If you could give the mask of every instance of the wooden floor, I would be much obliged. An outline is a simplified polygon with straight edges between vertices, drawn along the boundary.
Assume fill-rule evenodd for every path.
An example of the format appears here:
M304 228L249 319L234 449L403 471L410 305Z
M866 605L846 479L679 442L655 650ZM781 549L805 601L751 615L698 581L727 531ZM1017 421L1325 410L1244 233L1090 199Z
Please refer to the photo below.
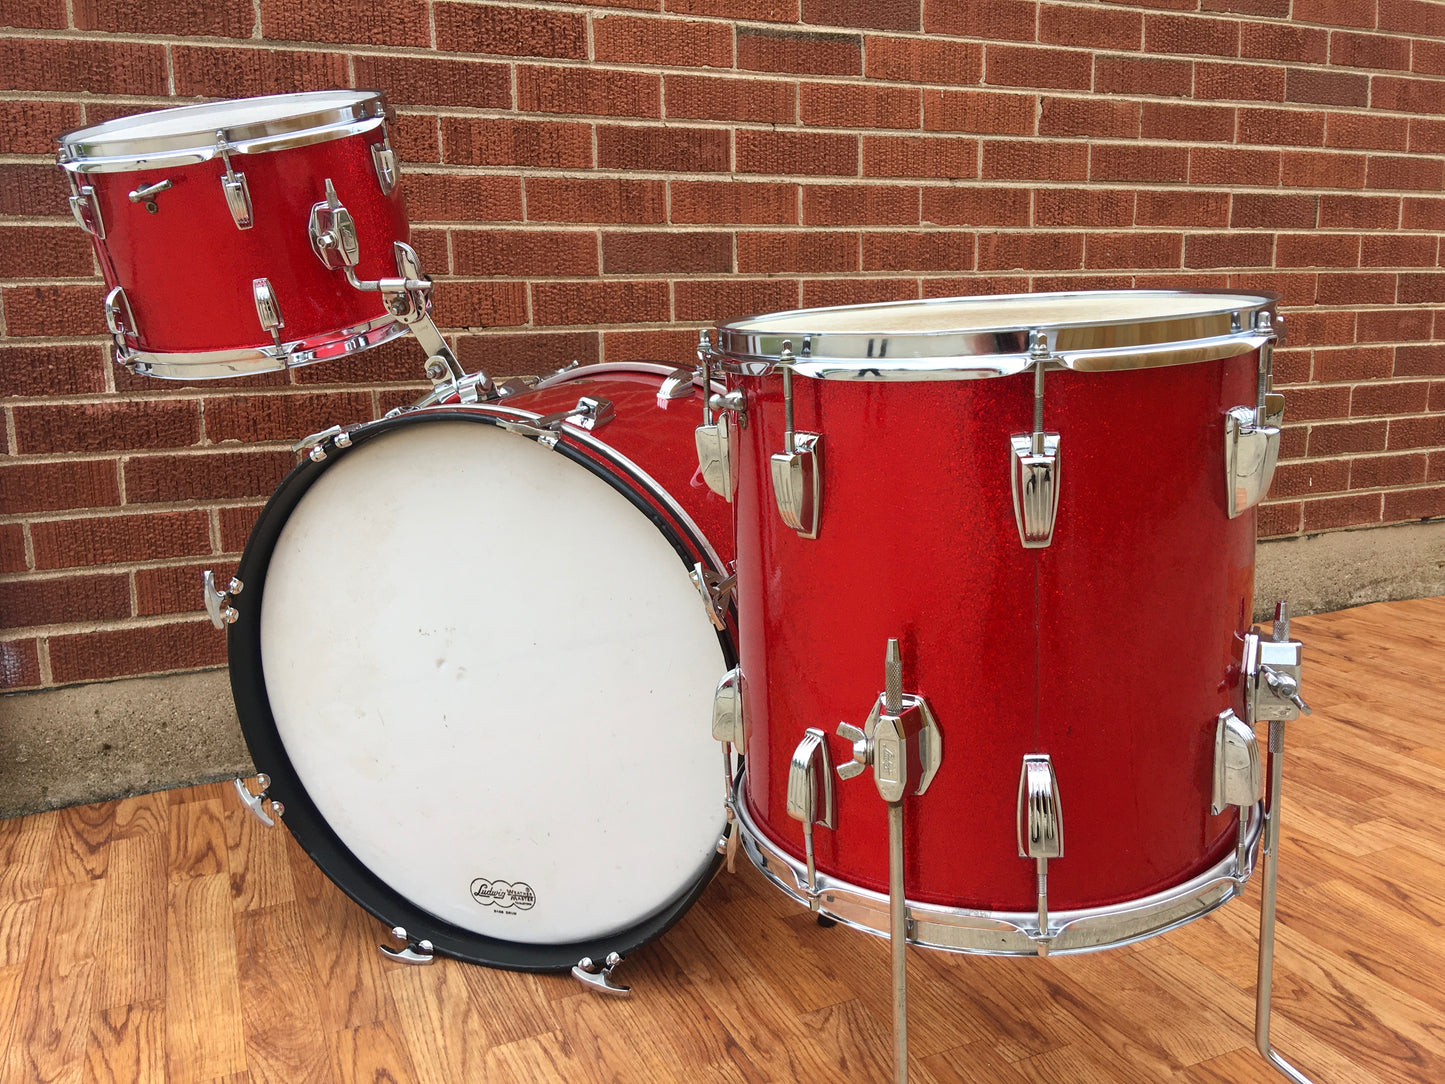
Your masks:
M374 949L382 930L317 872L282 829L262 829L221 786L206 786L0 822L0 1081L520 1081L855 1082L892 1080L887 942L842 928L823 929L746 866L718 878L680 925L618 969L635 990L628 1002L591 995L567 977L514 975L444 960L422 969L384 962ZM1307 648L1306 694L1316 714L1289 727L1275 1033L1283 1052L1320 1084L1445 1081L1445 653L1445 598L1371 606L1294 623ZM1017 961L911 952L912 1079L918 1084L1125 1082L1215 1084L1283 1081L1251 1051L1258 886L1243 899L1160 939L1092 956Z

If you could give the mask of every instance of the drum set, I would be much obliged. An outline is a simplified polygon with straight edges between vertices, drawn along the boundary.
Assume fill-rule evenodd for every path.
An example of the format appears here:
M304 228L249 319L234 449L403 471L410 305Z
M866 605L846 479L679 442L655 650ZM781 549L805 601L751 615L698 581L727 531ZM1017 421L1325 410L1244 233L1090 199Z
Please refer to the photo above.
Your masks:
M277 371L356 353L410 332L423 349L430 393L378 421L314 433L259 517L233 579L222 589L206 573L205 606L228 637L232 691L263 790L235 789L263 823L280 817L325 875L391 930L390 959L427 964L438 954L509 970L566 970L602 993L625 994L614 973L624 958L674 924L738 848L776 886L820 917L888 937L892 944L897 1080L907 1081L906 946L1025 957L1104 950L1168 931L1232 900L1263 862L1256 1033L1260 1052L1292 1081L1307 1080L1270 1047L1270 999L1284 725L1301 714L1301 652L1282 604L1269 634L1251 625L1256 503L1267 493L1277 456L1284 399L1271 391L1271 349L1284 332L1272 295L1239 292L1109 291L943 299L768 313L701 332L696 369L640 361L564 369L540 381L465 373L431 319L431 284L412 249L383 94L332 90L185 106L110 121L60 137L75 220L93 236L106 282L105 314L118 361L139 374L187 380Z

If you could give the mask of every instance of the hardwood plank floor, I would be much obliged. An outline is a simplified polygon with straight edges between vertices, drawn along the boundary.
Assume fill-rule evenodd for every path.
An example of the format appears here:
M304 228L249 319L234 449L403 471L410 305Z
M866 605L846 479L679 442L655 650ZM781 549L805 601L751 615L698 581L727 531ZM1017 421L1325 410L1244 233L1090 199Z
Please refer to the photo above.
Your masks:
M363 1082L377 1084L685 1081L689 1084L892 1080L887 942L842 928L822 929L743 862L720 876L674 930L627 961L620 973L635 991L628 1002L596 997L565 976L509 974L443 960L415 969L382 960L374 948L385 932L318 872L283 829L265 830L236 805L226 786L212 785L0 821L0 1081ZM1369 606L1294 622L1307 651L1305 691L1316 713L1288 728L1274 1034L1284 1055L1322 1084L1437 1084L1445 1076L1445 604L1441 598ZM1160 938L1093 956L1016 960L910 952L911 1077L915 1084L1266 1084L1283 1080L1252 1051L1258 884L1242 900Z

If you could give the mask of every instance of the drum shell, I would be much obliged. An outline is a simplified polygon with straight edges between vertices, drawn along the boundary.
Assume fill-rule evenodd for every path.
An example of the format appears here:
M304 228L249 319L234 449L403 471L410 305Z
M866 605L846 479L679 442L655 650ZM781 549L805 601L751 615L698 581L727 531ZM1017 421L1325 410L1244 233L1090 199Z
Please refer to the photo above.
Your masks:
M769 838L800 861L804 854L802 826L786 814L787 764L806 727L825 731L834 764L850 759L850 744L834 735L840 720L860 727L882 690L885 641L901 640L904 691L927 697L943 735L942 765L926 794L906 802L906 889L909 899L950 907L1029 912L1036 904L1035 863L1019 857L1016 828L1020 766L1025 753L1049 753L1058 776L1065 855L1049 863L1049 904L1055 910L1108 906L1176 885L1215 864L1234 843L1236 815L1210 813L1214 731L1219 711L1244 712L1237 668L1252 609L1254 513L1228 518L1223 480L1225 411L1254 401L1258 358L1252 352L1221 362L1104 373L1049 372L1046 382L1045 429L1060 433L1061 491L1055 535L1047 549L1023 549L1015 524L1009 476L1010 437L1032 429L1033 374L971 381L889 382L794 379L797 430L821 434L822 512L818 538L804 540L783 523L774 503L768 456L784 449L781 376L733 376L747 398L747 426L738 429L738 590L748 772L744 797L751 818ZM887 893L886 808L867 774L837 784L836 830L815 830L817 869L841 881Z
M107 288L122 287L137 326L127 345L144 354L193 354L272 345L272 337L260 324L252 289L253 279L268 278L284 321L279 333L283 342L306 342L388 317L380 292L354 290L341 271L326 268L312 250L308 231L312 205L325 199L328 178L354 220L360 247L357 278L370 280L397 275L392 242L408 240L409 232L401 184L384 195L372 159L372 147L382 144L385 130L379 125L370 131L286 149L230 156L233 170L244 174L251 199L253 226L238 229L220 186L226 168L221 159L130 171L86 173L83 161L68 163L75 183L93 187L105 230L105 239L94 238ZM155 194L156 214L129 199L128 192L167 180L173 187Z

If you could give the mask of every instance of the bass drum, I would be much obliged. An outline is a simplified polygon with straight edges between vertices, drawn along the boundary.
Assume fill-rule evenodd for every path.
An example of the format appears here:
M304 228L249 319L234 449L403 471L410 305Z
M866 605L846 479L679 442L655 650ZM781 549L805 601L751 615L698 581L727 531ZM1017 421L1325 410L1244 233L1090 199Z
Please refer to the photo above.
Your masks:
M725 782L709 723L718 659L733 665L733 636L712 626L689 572L699 564L721 576L732 556L730 508L695 477L691 449L702 392L689 371L635 363L578 370L492 404L426 406L326 438L284 481L258 519L241 561L229 645L233 692L251 753L296 840L337 885L381 921L464 961L519 970L551 970L630 951L667 930L706 887L726 828Z

